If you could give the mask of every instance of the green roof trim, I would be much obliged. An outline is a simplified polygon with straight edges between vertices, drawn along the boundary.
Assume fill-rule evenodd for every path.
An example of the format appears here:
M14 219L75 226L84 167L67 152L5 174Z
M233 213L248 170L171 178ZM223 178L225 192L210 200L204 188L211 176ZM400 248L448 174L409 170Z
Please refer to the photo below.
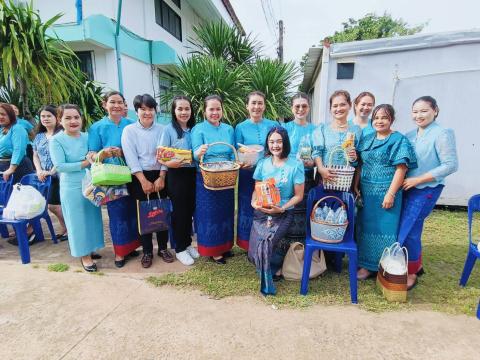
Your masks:
M84 19L81 24L72 23L70 24L62 24L54 26L52 30L49 30L49 35L55 36L67 42L86 42L94 44L107 49L115 49L115 21L103 15L93 15ZM123 27L121 27L119 38L120 49L121 53L147 64L160 65L178 64L178 57L175 50L163 41L156 41L148 40L134 33Z

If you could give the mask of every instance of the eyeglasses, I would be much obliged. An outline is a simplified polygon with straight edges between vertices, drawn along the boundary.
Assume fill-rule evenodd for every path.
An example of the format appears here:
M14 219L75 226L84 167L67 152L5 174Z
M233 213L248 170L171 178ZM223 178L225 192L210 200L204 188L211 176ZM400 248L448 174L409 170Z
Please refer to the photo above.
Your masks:
M296 105L292 107L295 107L293 108L297 110L300 109L306 109L310 106L307 104L302 104L300 105Z

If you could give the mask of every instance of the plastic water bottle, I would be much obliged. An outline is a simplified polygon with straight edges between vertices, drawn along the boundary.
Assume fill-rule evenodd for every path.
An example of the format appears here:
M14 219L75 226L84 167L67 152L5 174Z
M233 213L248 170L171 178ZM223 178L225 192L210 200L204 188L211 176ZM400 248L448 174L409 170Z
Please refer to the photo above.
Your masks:
M329 209L329 211L324 221L330 223L334 223L334 219L335 215L334 211L331 209Z

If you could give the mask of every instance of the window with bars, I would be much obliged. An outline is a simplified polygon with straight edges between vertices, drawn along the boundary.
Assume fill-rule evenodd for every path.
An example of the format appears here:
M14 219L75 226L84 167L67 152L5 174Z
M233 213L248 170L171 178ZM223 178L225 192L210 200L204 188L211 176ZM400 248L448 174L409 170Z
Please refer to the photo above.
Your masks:
M94 80L93 64L92 55L92 51L82 51L80 52L75 52L75 53L79 59L79 66L81 71L85 73L89 81L90 80Z
M156 23L159 25L179 40L182 41L182 30L181 17L163 0L155 0L155 13ZM178 1L178 6L180 9L180 1ZM174 1L175 5L177 3Z
M171 0L180 10L181 8L181 1L179 0Z
M164 100L165 99L165 95L169 92L172 86L172 79L170 75L164 72L159 70L159 100L160 98L159 105L159 109L161 113L167 113L171 112Z

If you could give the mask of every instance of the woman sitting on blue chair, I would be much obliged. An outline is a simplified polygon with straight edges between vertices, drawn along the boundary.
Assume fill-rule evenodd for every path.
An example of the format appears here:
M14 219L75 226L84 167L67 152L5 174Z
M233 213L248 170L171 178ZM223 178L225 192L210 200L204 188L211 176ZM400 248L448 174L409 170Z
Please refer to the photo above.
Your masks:
M273 283L274 275L281 276L284 254L279 253L275 248L277 244L286 234L293 219L293 207L303 199L305 177L303 163L293 158L289 158L290 148L290 143L287 131L283 128L278 126L271 129L268 134L265 145L265 158L258 162L253 178L258 182L273 178L275 182L275 186L279 189L281 202L276 206L264 207L257 205L257 194L253 192L251 204L254 209L254 215L252 228L250 236L248 256L250 261L254 263L261 278L261 293L265 295L276 295L276 289Z

